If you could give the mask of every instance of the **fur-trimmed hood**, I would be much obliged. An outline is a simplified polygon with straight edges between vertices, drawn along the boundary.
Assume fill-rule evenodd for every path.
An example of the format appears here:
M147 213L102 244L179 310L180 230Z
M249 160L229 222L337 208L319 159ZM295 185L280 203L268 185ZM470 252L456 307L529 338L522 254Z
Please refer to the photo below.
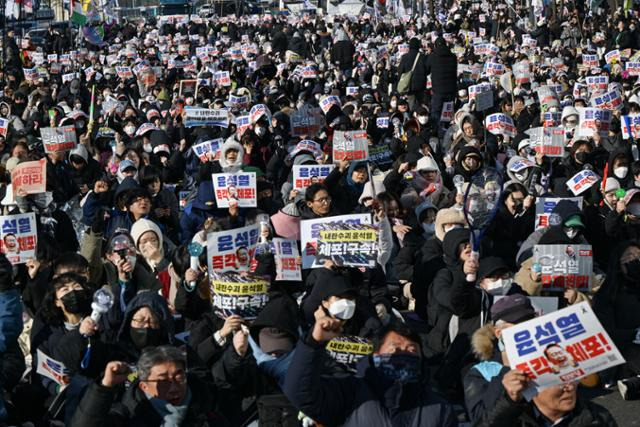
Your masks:
M483 361L491 360L495 350L495 346L497 345L497 340L494 333L494 327L490 322L474 332L471 339L471 344L474 355L480 360Z
M236 141L227 139L224 143L221 148L221 155L219 161L220 165L225 173L231 173L239 171L243 165L244 149L241 144ZM230 166L226 160L226 152L231 149L238 150L238 155L236 163Z

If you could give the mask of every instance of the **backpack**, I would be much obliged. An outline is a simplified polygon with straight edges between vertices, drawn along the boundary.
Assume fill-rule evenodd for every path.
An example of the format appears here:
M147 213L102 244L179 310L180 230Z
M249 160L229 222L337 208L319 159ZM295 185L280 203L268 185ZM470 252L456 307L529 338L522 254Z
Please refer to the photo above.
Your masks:
M403 94L407 93L410 89L412 76L421 53L418 53L415 59L411 70L402 74L398 82L397 89L398 93Z

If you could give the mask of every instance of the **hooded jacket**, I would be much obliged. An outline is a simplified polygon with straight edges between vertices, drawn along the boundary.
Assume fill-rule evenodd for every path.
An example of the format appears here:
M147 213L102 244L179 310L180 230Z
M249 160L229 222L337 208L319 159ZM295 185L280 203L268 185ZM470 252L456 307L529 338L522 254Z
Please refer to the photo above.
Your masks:
M444 43L440 46L437 42L435 49L426 62L425 77L425 83L423 87L426 85L426 76L431 73L432 89L436 95L447 96L454 97L457 91L457 61L456 57Z
M221 167L223 172L228 173L238 172L242 167L242 161L244 157L244 149L241 144L233 140L227 139L221 148L221 153L219 161ZM226 154L231 148L238 151L237 159L235 164L229 164L226 158Z
M410 72L412 68L417 55L420 54L419 58L414 69L411 77L411 81L409 89L409 93L419 93L425 91L427 80L427 76L429 73L429 61L426 54L420 52L420 43L417 39L412 38L409 43L409 51L402 56L398 70L398 74L400 77L403 73Z
M460 175L464 178L465 182L469 182L474 174L483 168L484 163L482 155L478 149L472 146L464 146L459 150L456 158L455 167L455 175ZM466 169L463 165L463 161L470 153L474 153L478 155L480 165L477 170L471 171Z
M324 185L328 188L332 199L332 206L341 214L349 214L353 212L358 204L358 200L366 184L356 184L351 178L353 171L367 162L355 161L350 164L348 169L344 173L340 171L338 167L334 168L324 181Z

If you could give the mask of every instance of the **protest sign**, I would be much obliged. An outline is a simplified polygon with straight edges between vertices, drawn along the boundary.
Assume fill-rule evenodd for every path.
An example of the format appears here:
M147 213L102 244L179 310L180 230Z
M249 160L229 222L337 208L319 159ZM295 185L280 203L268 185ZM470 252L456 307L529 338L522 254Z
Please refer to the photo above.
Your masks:
M223 173L212 174L212 176L217 208L228 208L232 200L236 201L239 207L257 207L256 176L256 172L240 172L235 174Z
M10 124L9 120L4 118L0 118L0 135L6 138L8 130L9 124Z
M255 104L251 109L249 113L250 120L251 124L256 124L261 117L266 116L267 121L270 126L271 123L272 115L269 109L266 105L262 104Z
M583 137L592 137L597 130L602 137L607 136L612 118L612 112L608 110L604 110L595 108L585 108L581 107L577 108L579 112L579 125L577 135Z
M207 242L208 266L210 277L214 271L222 272L234 270L237 271L248 271L251 267L253 255L257 244L259 233L259 224L255 224L245 227L217 232L207 233Z
M289 157L293 158L301 152L306 151L312 154L318 161L322 159L323 153L321 146L317 143L311 140L303 140L296 144L296 146L289 152Z
M600 180L600 177L591 170L586 169L579 172L569 179L566 183L569 190L576 196L580 195L582 193L593 186L597 182Z
M330 358L339 363L345 366L350 370L355 372L357 363L360 359L373 353L373 345L367 339L357 336L343 335L334 338L328 342L325 348Z
M334 168L334 165L293 165L293 189L297 190L300 192L304 192L309 185L316 183L322 183Z
M536 205L535 209L536 213L535 226L535 231L552 225L560 225L561 219L556 215L552 215L552 213L557 204L562 200L568 200L576 203L579 209L582 209L582 197L560 198L544 197L536 198Z
M563 290L567 289L590 290L592 285L593 261L592 249L590 245L556 244L548 245L535 245L533 253L534 259L534 263L539 263L542 269L541 274L542 288L545 290Z
M304 108L291 114L290 119L292 136L304 136L311 137L315 136L320 129L324 124L324 119L319 108L312 108L304 107Z
M599 66L599 60L597 55L593 54L582 54L582 64L590 68Z
M604 57L607 64L619 63L621 59L621 55L620 50L616 49L606 53Z
M640 62L627 62L625 65L625 71L631 76L640 76Z
M64 387L70 383L72 374L70 370L65 367L62 363L48 356L41 350L37 348L37 366L36 373L50 379L59 385Z
M489 109L493 107L494 102L493 91L491 90L486 90L476 94L475 98L476 106L476 111L484 111Z
M357 160L366 160L368 157L368 140L366 131L356 130L358 131L335 131L333 139L333 162L337 163L343 160L348 160L352 161Z
M184 118L184 126L188 128L198 126L217 126L227 128L229 121L228 110L224 109L212 109L189 107L185 107L184 110L185 115Z
M337 96L331 95L333 96L326 96L320 99L320 107L325 115L326 115L333 105L335 105L341 108L341 103L339 98Z
M235 117L235 119L234 123L236 126L236 132L240 138L241 135L242 136L245 131L251 126L250 117L249 115L245 115L243 116L239 116Z
M598 76L587 76L586 81L587 87L591 90L606 90L608 86L609 81L609 77L605 75L605 76L600 75Z
M214 80L216 85L226 87L231 86L231 80L229 71L221 71L214 73Z
M43 145L46 153L52 153L64 151L68 151L74 148L77 144L75 126L71 125L70 126L58 127L51 127L41 128L40 131Z
M371 224L371 214L352 214L350 215L334 216L326 218L321 218L301 221L302 264L302 269L322 267L322 263L316 262L316 255L318 243L320 236L320 232L326 223L351 225L358 224Z
M197 83L198 83L196 79L186 79L180 80L179 87L179 96L183 97L194 96L196 95Z
M36 67L34 67L30 69L23 68L23 72L25 77L25 80L31 81L35 81L38 77L38 71Z
M532 74L530 69L530 65L528 61L521 61L513 64L513 74L515 79L515 83L519 85L521 84L530 83L532 78Z
M588 375L593 374L626 362L593 312L588 302L583 302L504 329L502 336L510 366L525 372L530 382L523 395L529 400L541 390L556 385L578 380Z
M118 66L116 67L115 67L117 75L121 80L125 80L131 78L133 78L133 73L131 69L131 67L125 66Z
M382 117L377 117L376 120L376 126L381 129L387 129L389 126L389 118L388 116L384 116Z
M441 115L440 120L442 122L450 122L453 120L454 112L454 105L453 101L448 101L443 103Z
M216 138L218 139L208 140L195 145L192 148L193 152L197 155L201 162L205 163L205 162L209 161L209 155L215 161L219 160L221 153L221 147L223 143L223 138Z
M516 129L512 119L508 115L501 113L496 113L490 115L486 117L485 122L486 129L491 133L495 135L502 135L511 137L515 137L516 133Z
M487 75L490 76L498 76L504 73L505 69L505 68L503 64L491 62L489 61L490 62L485 62L484 66L484 70Z
M250 95L238 96L231 94L229 96L228 102L230 107L233 108L245 108L250 104L251 100L251 99Z
M556 127L561 125L561 112L552 112L548 111L543 114L543 127Z
M20 196L30 194L42 193L46 191L46 159L41 159L39 160L20 163L11 171L11 180L13 188L14 196L18 195Z
M243 274L233 271L226 272L213 272L210 282L212 300L212 304L216 315L223 319L235 315L240 316L246 320L254 320L268 302L269 281L261 276L250 274Z
M623 139L630 139L631 136L634 140L638 140L640 137L640 115L635 114L633 115L627 115L621 117L621 123Z
M618 90L614 89L603 94L592 97L590 102L593 107L608 110L622 110L623 104L622 97Z
M374 267L378 256L377 230L373 225L367 224L351 224L326 222L320 225L319 237L317 243L317 247L316 260L321 264L326 260L331 260L335 265L351 267Z
M299 257L297 241L278 238L273 238L273 250L276 267L276 280L288 280L297 281L302 280L302 276L299 261Z
M563 127L545 127L540 129L540 139L536 141L536 143L532 145L537 153L541 153L549 157L563 157L565 145L565 132Z
M368 160L379 167L392 165L393 161L393 154L390 148L389 144L378 144L369 147L369 153Z
M21 264L26 262L27 260L36 258L37 230L35 213L31 213L0 216L0 233L1 237L0 246L0 250L12 264Z
M475 85L473 85L468 88L469 100L473 100L477 97L479 93L490 91L492 90L491 84L484 82L486 83L482 83Z

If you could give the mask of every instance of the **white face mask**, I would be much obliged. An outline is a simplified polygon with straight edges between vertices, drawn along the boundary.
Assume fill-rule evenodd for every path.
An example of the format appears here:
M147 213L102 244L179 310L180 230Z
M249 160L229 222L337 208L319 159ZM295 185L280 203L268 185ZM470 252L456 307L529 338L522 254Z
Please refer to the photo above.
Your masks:
M331 304L329 308L329 313L335 318L342 320L348 320L352 318L355 313L356 303L353 301L346 299L339 299Z
M131 136L135 133L136 129L134 126L128 126L124 128L125 133L130 136Z
M428 120L428 117L426 116L418 116L418 122L422 125L423 125L427 124Z
M617 167L615 168L614 169L614 175L618 178L625 178L628 172L629 167Z
M435 223L430 223L428 224L422 223L422 227L425 232L427 235L431 235L435 233Z
M515 178L519 181L522 182L524 182L526 179L526 175L519 173L514 173Z
M565 227L564 229L565 233L569 239L573 239L578 235L579 231L579 229L574 227Z
M264 136L266 134L266 130L264 127L260 126L256 127L255 127L254 131L257 136L260 137Z
M489 294L494 295L506 295L512 285L513 279L509 278L507 279L499 279L488 284L485 289Z
M153 150L153 148L151 144L150 143L146 143L144 144L143 145L143 150L147 153L151 153Z
M392 108L396 108L397 106L397 101L390 101L390 107Z

